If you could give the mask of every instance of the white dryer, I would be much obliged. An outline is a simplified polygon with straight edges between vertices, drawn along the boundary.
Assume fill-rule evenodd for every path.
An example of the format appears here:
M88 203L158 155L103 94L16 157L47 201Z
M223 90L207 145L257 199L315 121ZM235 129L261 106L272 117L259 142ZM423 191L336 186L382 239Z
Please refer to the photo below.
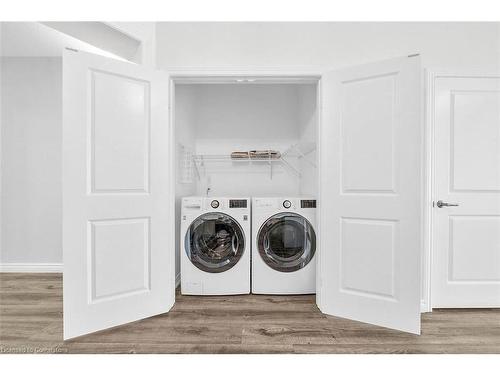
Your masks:
M316 200L301 198L252 198L252 293L259 294L312 294L316 292L316 235L315 231L316 217Z
M189 295L217 295L250 294L250 240L251 236L250 227L250 198L186 197L182 199L180 247L181 251L181 293Z

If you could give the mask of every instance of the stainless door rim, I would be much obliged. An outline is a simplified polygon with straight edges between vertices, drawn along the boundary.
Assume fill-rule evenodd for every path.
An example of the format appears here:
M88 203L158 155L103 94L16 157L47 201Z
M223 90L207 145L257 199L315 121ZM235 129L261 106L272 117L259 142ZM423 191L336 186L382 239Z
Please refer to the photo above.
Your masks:
M293 272L301 269L307 266L314 256L316 248L316 237L314 229L310 222L306 218L299 214L292 212L282 212L269 217L261 226L257 235L257 248L261 258L268 266L277 271L284 272ZM283 225L284 218L299 230L303 231L303 241L301 249L291 256L285 257L281 255L277 251L272 249L270 242L269 234L274 230L276 230L278 225Z
M192 221L186 232L184 242L185 251L188 258L197 268L203 271L211 273L218 273L223 272L235 266L244 254L246 239L241 225L232 217L226 213L218 212L209 212L201 215ZM211 222L215 226L226 226L218 231L213 233L197 232L203 226L210 225ZM218 245L216 249L213 245Z

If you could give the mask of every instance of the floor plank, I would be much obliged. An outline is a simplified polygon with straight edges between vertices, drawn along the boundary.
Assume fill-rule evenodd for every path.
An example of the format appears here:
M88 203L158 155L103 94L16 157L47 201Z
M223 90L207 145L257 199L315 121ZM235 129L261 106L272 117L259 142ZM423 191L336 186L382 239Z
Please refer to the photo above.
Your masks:
M422 335L418 336L339 318L323 315L315 305L314 296L273 296L259 295L203 297L177 295L176 305L169 313L66 341L62 341L62 278L60 274L26 274L4 273L0 275L0 353L500 353L500 309L440 309L422 316Z

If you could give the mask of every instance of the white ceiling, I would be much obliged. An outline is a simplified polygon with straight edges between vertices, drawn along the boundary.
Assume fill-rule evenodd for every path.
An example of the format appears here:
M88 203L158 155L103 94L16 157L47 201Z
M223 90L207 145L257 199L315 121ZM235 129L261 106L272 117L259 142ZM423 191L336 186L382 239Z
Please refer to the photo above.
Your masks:
M121 59L121 58L109 52L105 51L85 42L58 31L52 28L37 22L2 22L1 27L0 56L10 57L19 56L25 57L46 56L62 56L62 52L66 47L97 54Z

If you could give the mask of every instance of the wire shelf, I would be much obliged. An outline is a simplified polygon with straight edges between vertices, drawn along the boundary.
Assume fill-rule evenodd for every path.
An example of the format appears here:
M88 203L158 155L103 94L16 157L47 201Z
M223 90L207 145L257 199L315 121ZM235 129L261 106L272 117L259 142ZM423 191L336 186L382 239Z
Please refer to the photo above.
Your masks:
M313 143L297 143L280 154L280 157L272 157L270 153L270 157L233 157L227 154L193 154L192 156L193 166L199 179L203 170L206 174L206 163L229 163L253 165L258 165L267 164L269 168L270 179L273 177L273 166L280 166L300 179L301 175L300 170L293 165L288 159L293 158L302 159L316 169L316 164L305 157L307 155L316 150L316 145Z

